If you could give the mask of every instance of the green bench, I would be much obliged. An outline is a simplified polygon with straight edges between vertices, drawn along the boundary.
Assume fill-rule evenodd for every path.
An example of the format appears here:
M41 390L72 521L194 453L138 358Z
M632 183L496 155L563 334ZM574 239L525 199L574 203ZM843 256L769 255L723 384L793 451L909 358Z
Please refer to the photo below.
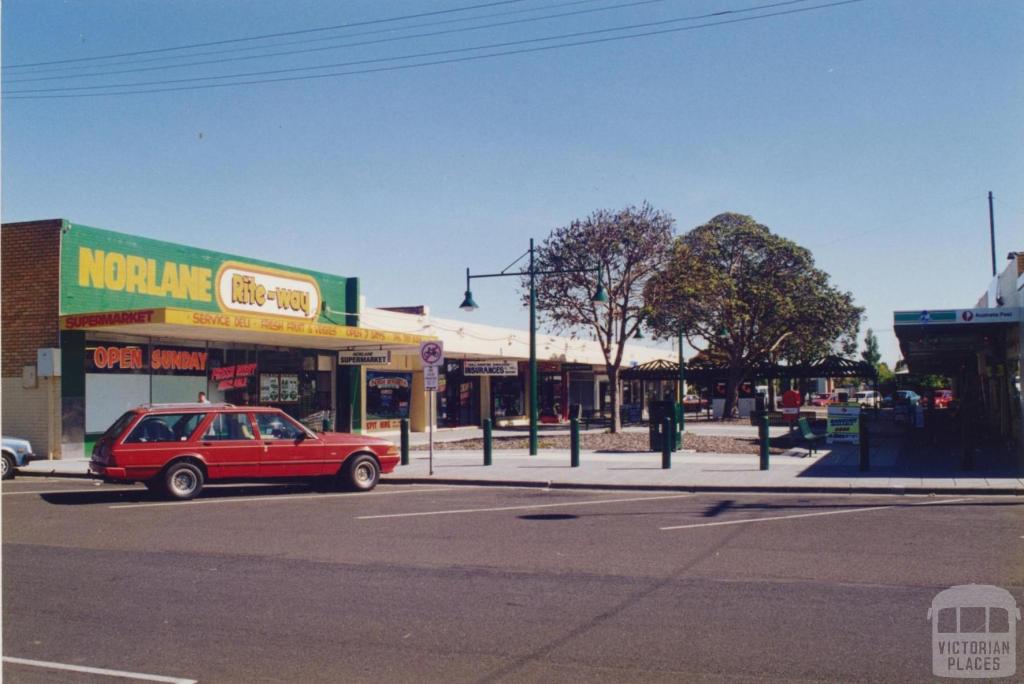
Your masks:
M816 442L824 438L824 435L814 433L807 419L801 416L798 421L798 425L802 436L808 449L808 456L812 455L816 450Z

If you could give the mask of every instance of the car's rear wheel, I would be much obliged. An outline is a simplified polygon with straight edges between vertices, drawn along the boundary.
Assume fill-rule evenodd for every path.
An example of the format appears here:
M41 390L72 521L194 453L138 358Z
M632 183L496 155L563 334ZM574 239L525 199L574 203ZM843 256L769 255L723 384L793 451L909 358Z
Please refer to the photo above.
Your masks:
M200 468L194 464L186 461L181 461L171 465L164 471L161 484L164 492L169 498L180 500L189 500L195 498L200 492L203 486L204 480L203 474Z
M348 459L342 469L340 480L344 488L356 491L370 491L377 485L380 475L380 469L376 459L367 454L357 454Z
M13 479L15 475L15 465L11 456L4 454L2 458L2 480L6 480Z

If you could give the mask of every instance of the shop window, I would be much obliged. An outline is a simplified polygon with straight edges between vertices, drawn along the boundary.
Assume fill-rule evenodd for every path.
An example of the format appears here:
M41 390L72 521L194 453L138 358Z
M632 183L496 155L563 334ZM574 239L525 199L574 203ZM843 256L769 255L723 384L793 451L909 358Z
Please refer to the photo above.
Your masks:
M556 418L561 415L563 387L562 378L560 374L541 374L538 385L538 396L539 415L543 418Z
M409 417L412 380L412 373L392 373L368 371L366 375L366 414L368 420L395 420Z
M494 376L491 380L491 400L493 415L496 418L519 416L525 415L524 404L524 393L521 379L517 377L504 377Z

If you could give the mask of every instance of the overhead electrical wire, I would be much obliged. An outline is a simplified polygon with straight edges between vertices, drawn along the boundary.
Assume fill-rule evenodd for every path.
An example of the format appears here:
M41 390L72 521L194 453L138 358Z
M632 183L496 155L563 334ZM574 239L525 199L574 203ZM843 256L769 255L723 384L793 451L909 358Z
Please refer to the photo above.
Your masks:
M133 83L8 91L4 96L10 99L46 99L146 94L308 80L404 70L438 65L491 59L499 57L590 45L662 35L783 16L858 3L866 0L839 0L834 2L688 26L654 30L620 36L610 36L550 45L499 51L481 55L472 55L414 63L328 73L195 85L174 85L232 78L243 78L394 61L410 60L455 53L502 48L533 43L633 30L695 20L690 17L626 26L478 46L309 67L299 67L259 72ZM720 16L791 4L794 0L735 10L727 10L714 13L709 16ZM79 91L107 89L124 89L168 85L172 87L97 93L84 93Z
M410 19L469 11L475 9L520 3L527 0L499 0L492 2L400 16L305 29L214 41L104 55L29 63L7 65L2 68L20 68L77 62L92 61L112 58L161 53L165 52L259 40L305 34L399 21Z
M341 38L351 38L446 25L542 11L598 2L603 0L572 0L538 7L527 8L426 22L399 27L390 27L344 34L343 36L330 36L289 41L276 42L266 45L243 46L181 55L164 55L140 59L136 58L102 64L86 64L82 65L68 64L46 68L32 67L32 71L22 73L17 76L116 66L127 64L140 64L251 51L337 40ZM670 0L646 0L650 2L661 2ZM2 69L15 68L2 65ZM104 57L104 59L114 59L114 57Z
M523 19L519 19L467 27L385 38L298 50L291 50L239 57L226 58L176 64L80 74L6 79L8 83L20 83L105 76L208 65L326 51L422 38L461 33L567 17L671 1L672 0L636 0L599 8L559 13ZM808 2L811 0L788 0L761 7L774 7ZM722 15L721 11L688 18L692 20ZM338 65L328 65L323 67L307 67L310 68L330 68ZM260 46L264 49L270 46Z

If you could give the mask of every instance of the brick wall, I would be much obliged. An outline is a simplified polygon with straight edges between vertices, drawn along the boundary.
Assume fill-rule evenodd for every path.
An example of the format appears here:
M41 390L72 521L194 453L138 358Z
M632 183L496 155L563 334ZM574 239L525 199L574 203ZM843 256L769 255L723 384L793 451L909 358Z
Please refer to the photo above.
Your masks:
M60 346L59 321L59 269L62 220L41 221L5 224L0 229L0 276L2 343L0 350L0 375L2 379L0 410L3 434L29 439L36 453L60 457L60 378L41 378L26 388L22 375L24 366L36 367L37 349L46 347L55 348Z
M44 454L52 458L57 457L60 452L60 435L55 432L59 424L55 421L57 417L55 398L59 393L59 378L40 378L35 387L25 388L20 377L4 377L0 382L2 386L2 430L4 435L16 437L29 440L36 454Z
M0 234L0 291L2 295L2 326L3 342L0 354L0 371L3 377L21 377L23 366L34 366L36 362L36 350L45 347L59 347L59 279L61 220L47 220L43 221L3 224Z

